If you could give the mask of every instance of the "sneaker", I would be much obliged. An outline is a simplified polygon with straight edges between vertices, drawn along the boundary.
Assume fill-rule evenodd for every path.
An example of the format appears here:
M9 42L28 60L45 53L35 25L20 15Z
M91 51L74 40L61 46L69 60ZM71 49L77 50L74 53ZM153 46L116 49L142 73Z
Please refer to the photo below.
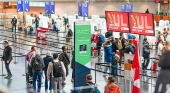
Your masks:
M12 78L12 75L11 75L7 78L10 79Z
M74 82L74 79L72 77L71 82Z
M64 83L63 81L62 85L66 85L65 81Z
M9 76L5 76L7 77L3 77L7 79Z

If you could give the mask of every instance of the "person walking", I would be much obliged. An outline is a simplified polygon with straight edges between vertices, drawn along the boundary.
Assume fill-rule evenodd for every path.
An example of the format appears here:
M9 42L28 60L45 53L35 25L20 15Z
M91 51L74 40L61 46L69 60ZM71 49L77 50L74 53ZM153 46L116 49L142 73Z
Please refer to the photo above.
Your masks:
M42 69L46 68L45 67L43 59L40 57L40 51L38 50L36 51L36 55L33 59L32 57L31 63L31 67L33 70L33 85L34 93L40 93L41 91L42 76ZM36 82L38 76L38 83L37 81L38 85L38 92L36 92Z
M66 69L66 76L68 76L69 72L68 65L70 64L70 60L68 55L67 52L67 47L65 46L63 46L62 49L63 52L61 53L59 57L59 61L62 61L63 62ZM66 83L65 84L64 80L62 84L65 85Z
M72 74L71 82L74 82L74 65L75 61L74 63L75 59L74 50L72 50L72 58L71 62Z
M28 51L30 52L26 55L26 59L28 63L28 72L31 79L33 75L33 74L31 66L31 64L30 64L33 57L35 57L36 48L37 47L33 46L31 47L31 51ZM31 84L28 86L32 87L32 82L26 82Z
M97 36L98 40L98 41L96 45L98 53L98 62L101 62L102 58L101 51L102 44L105 42L105 38L104 37L101 33L101 30L99 30L97 31L98 37ZM101 68L101 66L98 67Z
M120 55L119 64L120 69L121 67L122 58L124 57L124 53L125 43L126 43L125 39L123 35L123 33L118 34L120 35L119 39L118 40L118 47Z
M106 41L104 45L104 60L107 64L104 70L105 73L107 73L108 68L111 68L109 67L112 61L115 54L116 53L112 52L111 43L110 41Z
M48 82L47 78L48 80L47 75L47 71L49 63L53 61L53 58L51 57L51 53L52 52L48 51L47 50L46 57L43 58L43 59L45 66L44 72L45 78L45 93L48 93L48 87L50 92L51 93L52 93L52 76L50 73L49 82ZM49 83L49 84L48 85L48 83Z
M161 38L160 38L158 43L158 47L157 54L159 57L160 59L162 55L163 44L161 43L163 42Z
M170 43L167 39L164 46L163 45L162 53L163 53L170 50Z
M14 28L15 28L15 33L16 31L17 20L15 16L14 16L11 21L12 27L12 33Z
M143 45L143 55L144 61L142 65L142 68L145 73L146 71L146 70L149 64L150 60L150 50L149 43L147 39L148 38L144 38Z
M121 93L121 89L120 91L119 85L118 87L115 83L115 81L114 77L108 77L108 83L105 87L104 93Z
M8 75L4 78L9 79L13 76L12 75L11 71L9 67L10 63L12 60L12 49L9 45L7 41L4 41L3 44L4 47L2 59L0 59L4 61L7 72Z
M62 82L65 81L66 74L66 70L63 62L59 61L58 59L58 55L59 54L55 53L53 55L54 60L53 61L49 63L47 71L47 76L48 80L50 80L51 74L52 72L52 82L53 92L56 93L63 93L61 92L62 86Z

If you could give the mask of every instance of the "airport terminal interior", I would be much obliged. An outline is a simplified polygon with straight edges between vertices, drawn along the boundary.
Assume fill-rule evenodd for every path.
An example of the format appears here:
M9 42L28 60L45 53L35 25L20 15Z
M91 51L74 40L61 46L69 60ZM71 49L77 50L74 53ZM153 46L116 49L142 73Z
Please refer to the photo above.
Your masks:
M154 93L158 77L161 69L158 65L157 60L160 60L158 50L162 51L157 44L161 39L163 42L162 48L166 41L170 41L169 18L170 3L166 0L159 1L159 0L110 0L39 0L9 0L5 1L0 0L0 57L4 56L4 41L7 41L12 50L12 55L13 59L10 63L9 67L13 76L10 78L4 78L7 74L4 60L0 61L0 93L23 93L54 93L45 91L45 76L42 74L41 92L34 92L33 86L31 88L26 80L26 75L28 72L28 63L25 56L30 52L32 46L34 46L41 52L41 58L45 57L47 51L60 54L62 51L62 46L67 46L67 52L70 62L75 55L74 63L73 63L75 71L74 71L76 79L72 80L72 74L73 70L71 67L71 63L68 66L69 73L65 81L66 85L62 86L61 93L82 93L80 92L70 92L77 87L82 87L81 83L78 83L82 81L86 82L86 75L81 68L88 68L92 77L92 81L94 82L101 93L113 93L111 92L104 92L108 81L108 77L113 76L115 80L115 84L119 86L121 93ZM110 69L106 72L104 72L105 67L107 67L106 62L108 55L106 56L107 49L105 44L113 37L118 40L116 44L118 47L117 51L113 53L120 57L119 47L120 49L119 42L120 33L122 33L127 42L133 41L137 41L134 51L127 54L130 58L122 57L122 61L121 65L117 65L116 75L113 75L111 71L113 67L109 65ZM144 60L143 55L144 44L143 43L146 38L150 48L150 53L148 67L144 70L142 69ZM101 45L100 56L98 53L97 47L100 40L100 34L105 38ZM136 81L135 75L132 75L131 71L135 69L139 69L138 77ZM133 58L129 61L133 61L133 63L126 64L125 60L129 60L133 56ZM68 33L71 28L72 36L68 39ZM111 36L106 36L106 32L111 32ZM138 87L139 91L133 90L134 86ZM134 66L134 62L140 65ZM168 93L166 92L155 92L156 93ZM86 47L81 50L82 46ZM140 83L136 83L138 79ZM17 21L15 24L15 18ZM96 64L98 63L104 63L102 64ZM97 36L98 40L95 36Z

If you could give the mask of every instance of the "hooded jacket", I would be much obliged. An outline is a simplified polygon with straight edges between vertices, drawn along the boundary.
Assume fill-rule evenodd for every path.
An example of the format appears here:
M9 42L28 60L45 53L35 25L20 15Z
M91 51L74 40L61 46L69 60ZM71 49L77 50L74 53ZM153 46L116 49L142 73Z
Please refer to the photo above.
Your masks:
M113 58L115 54L115 53L112 52L112 48L111 45L104 45L104 61L107 62L112 62Z
M105 88L104 93L121 93L120 89L117 85L113 83L110 83L106 85Z

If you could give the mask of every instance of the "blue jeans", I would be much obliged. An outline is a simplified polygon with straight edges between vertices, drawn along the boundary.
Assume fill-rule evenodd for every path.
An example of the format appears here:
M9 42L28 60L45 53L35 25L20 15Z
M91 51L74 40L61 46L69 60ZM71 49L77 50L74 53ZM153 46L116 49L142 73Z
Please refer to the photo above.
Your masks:
M47 71L44 71L45 77L45 90L48 90L48 84L47 75ZM50 79L49 90L52 90L52 75L50 73Z
M36 88L36 82L38 76L38 92L42 91L41 90L42 76L42 71L34 71L33 74L33 87L35 92Z

